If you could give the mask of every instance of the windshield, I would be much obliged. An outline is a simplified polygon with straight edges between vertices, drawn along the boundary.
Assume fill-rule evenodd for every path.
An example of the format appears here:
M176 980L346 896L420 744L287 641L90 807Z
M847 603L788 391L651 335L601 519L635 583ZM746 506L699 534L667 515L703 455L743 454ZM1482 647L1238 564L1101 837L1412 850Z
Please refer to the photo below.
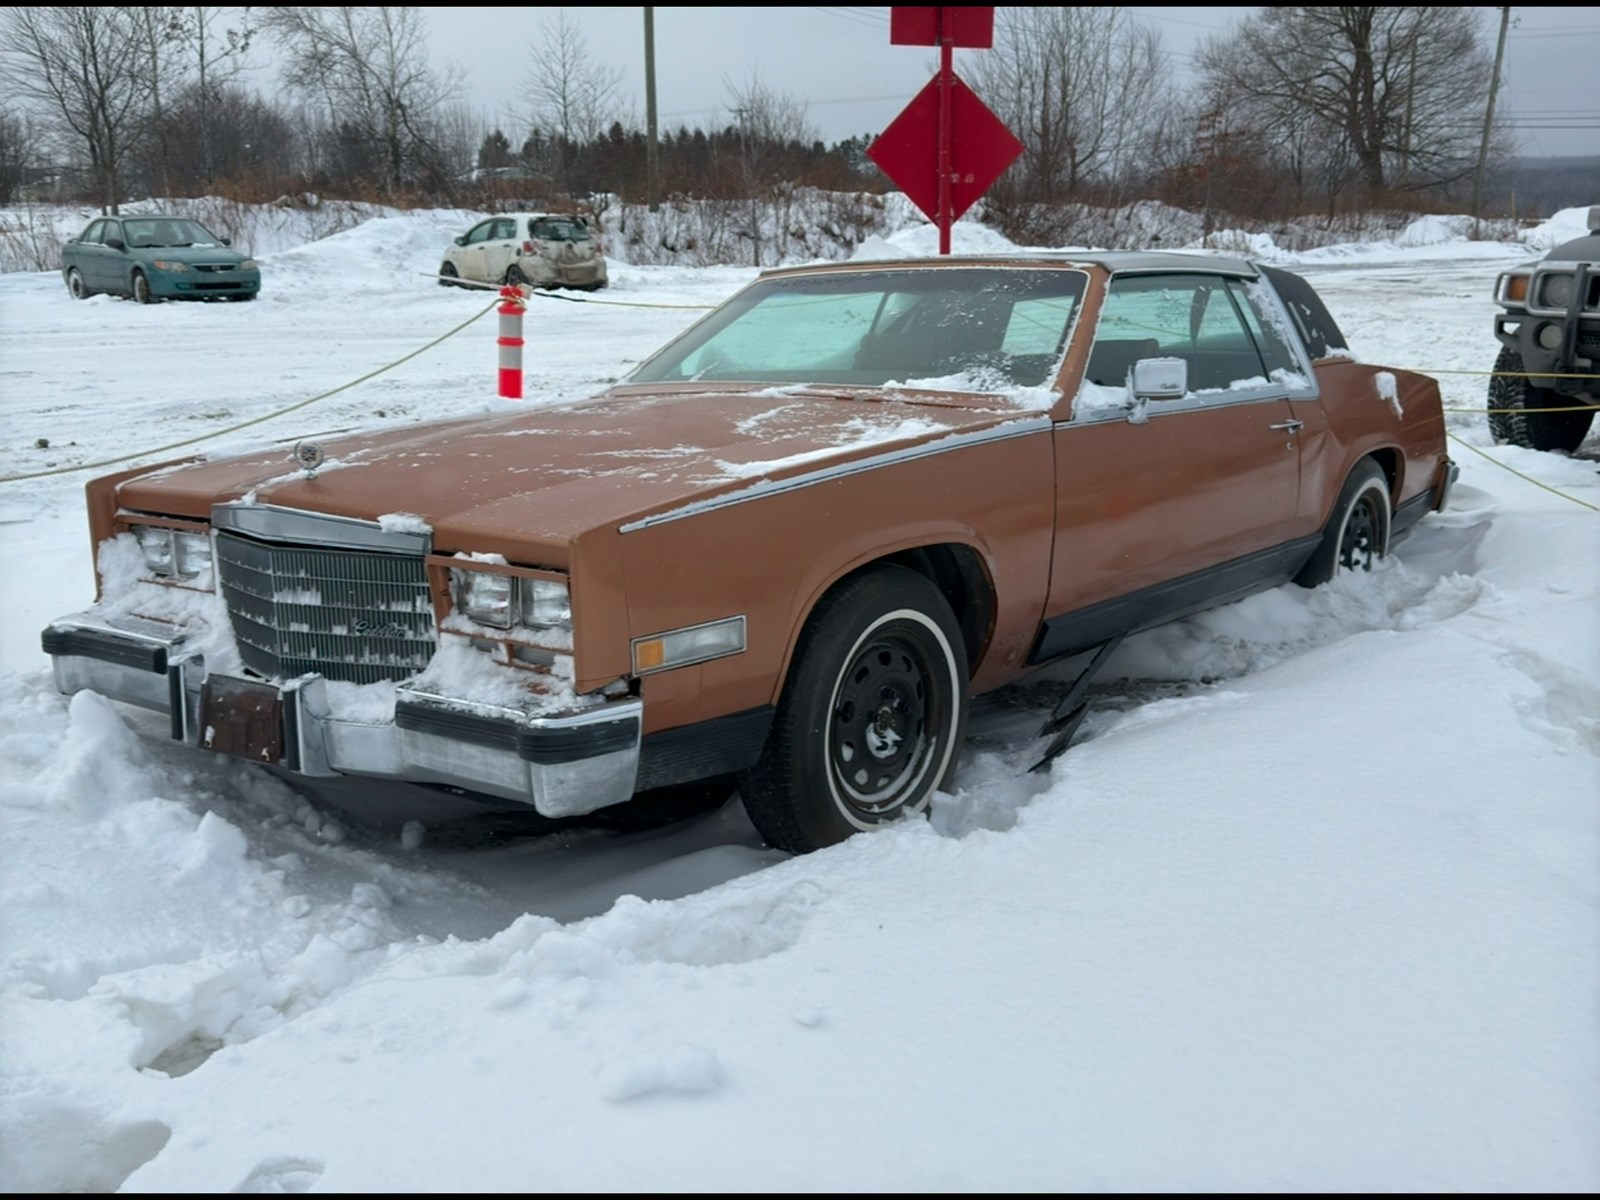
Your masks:
M1041 268L943 267L831 272L758 281L641 365L629 382L665 382L699 380L880 386L891 383L941 390L984 392L1036 387L1054 378L1087 277L1079 270Z
M216 247L222 244L221 240L196 221L174 218L125 219L124 226L128 246L138 248Z

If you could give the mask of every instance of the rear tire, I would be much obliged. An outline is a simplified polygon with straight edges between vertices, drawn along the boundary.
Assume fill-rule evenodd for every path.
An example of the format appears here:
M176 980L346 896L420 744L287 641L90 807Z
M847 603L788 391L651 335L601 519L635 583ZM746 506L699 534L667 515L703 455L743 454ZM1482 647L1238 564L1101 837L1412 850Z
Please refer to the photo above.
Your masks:
M810 852L926 809L934 792L953 776L961 749L967 716L967 656L958 623L938 588L923 576L902 566L880 565L846 579L820 600L802 632L761 760L739 778L739 789L753 824L770 845L795 853Z
M1577 402L1552 390L1535 386L1525 375L1497 372L1521 372L1526 368L1521 355L1508 347L1499 352L1488 389L1489 427L1495 442L1541 451L1574 451L1582 444L1595 417L1593 409L1563 412L1523 411L1529 409L1573 407Z
M519 266L512 264L505 272L504 283L510 286L526 286L528 282L526 276Z
M1301 586L1311 588L1327 583L1344 570L1371 571L1375 563L1387 553L1392 509L1387 476L1372 458L1365 458L1354 467L1342 488L1317 549L1293 581Z
M84 300L93 294L87 285L78 269L74 267L67 271L66 284L70 295L76 300Z

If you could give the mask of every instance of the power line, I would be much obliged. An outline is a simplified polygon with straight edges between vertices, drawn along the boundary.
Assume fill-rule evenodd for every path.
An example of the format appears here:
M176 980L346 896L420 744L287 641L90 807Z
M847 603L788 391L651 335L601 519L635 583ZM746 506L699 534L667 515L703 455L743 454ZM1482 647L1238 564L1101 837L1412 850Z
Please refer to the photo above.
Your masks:
M887 27L887 22L880 22L869 20L852 10L815 6L811 6L814 11L862 26L880 30Z

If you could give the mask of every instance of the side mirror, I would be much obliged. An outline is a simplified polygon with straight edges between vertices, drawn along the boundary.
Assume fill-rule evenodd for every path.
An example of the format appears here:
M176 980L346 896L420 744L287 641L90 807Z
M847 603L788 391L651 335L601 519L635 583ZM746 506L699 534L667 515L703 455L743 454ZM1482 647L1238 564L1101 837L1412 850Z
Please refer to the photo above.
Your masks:
M104 244L115 251L122 251L126 249L125 244L122 239L114 237L109 237L105 239Z
M1182 399L1187 393L1187 361L1181 358L1165 357L1141 359L1135 363L1131 373L1132 392L1136 401L1168 401Z
M1140 359L1134 363L1129 376L1129 389L1132 394L1132 400L1127 419L1130 424L1145 424L1148 419L1148 404L1152 401L1169 401L1181 399L1187 394L1187 361L1181 358L1164 357Z
M220 244L225 247L231 246L231 239L224 237L220 237Z
M465 235L459 235L453 239L455 245L464 247L467 243L467 239Z

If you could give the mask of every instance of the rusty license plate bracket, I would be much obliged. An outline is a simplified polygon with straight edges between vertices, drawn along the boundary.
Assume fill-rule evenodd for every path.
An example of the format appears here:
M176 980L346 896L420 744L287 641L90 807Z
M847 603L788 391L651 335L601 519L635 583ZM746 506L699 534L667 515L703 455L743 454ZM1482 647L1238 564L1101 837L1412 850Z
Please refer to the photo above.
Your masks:
M283 723L283 702L277 687L267 683L214 675L207 677L202 686L200 701L200 745L204 748L256 762L276 764L282 760L284 752Z

